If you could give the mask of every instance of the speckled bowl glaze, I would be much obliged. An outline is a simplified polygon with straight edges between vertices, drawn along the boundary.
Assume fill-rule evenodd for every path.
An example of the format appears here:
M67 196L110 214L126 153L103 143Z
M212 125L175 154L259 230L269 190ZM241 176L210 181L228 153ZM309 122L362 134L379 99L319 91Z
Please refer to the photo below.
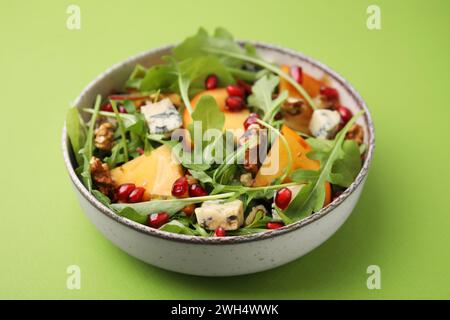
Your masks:
M88 217L100 232L114 244L132 256L160 268L188 274L206 276L227 276L247 274L267 270L287 263L301 257L321 244L334 234L350 215L360 196L368 173L374 150L374 129L369 110L361 97L347 81L328 67L302 54L276 46L255 42L250 42L256 46L261 56L268 60L278 64L300 64L305 71L317 77L327 76L331 85L339 90L342 103L355 112L364 109L366 114L357 121L365 128L365 142L368 146L366 157L361 171L351 186L327 207L303 220L276 230L245 236L238 236L218 238L205 238L174 234L147 227L117 215L93 197L82 184L73 170L73 156L64 126L62 138L62 149L66 166L80 204ZM79 108L92 106L97 94L106 95L115 89L121 88L134 67L138 63L147 67L162 62L161 57L169 53L172 46L167 46L142 53L114 66L102 74L87 86L76 100L75 105Z

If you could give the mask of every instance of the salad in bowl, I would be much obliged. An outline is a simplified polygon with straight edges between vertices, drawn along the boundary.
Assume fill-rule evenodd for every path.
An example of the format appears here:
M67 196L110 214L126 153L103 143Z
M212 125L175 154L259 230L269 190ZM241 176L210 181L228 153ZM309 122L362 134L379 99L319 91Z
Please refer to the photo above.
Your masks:
M356 179L367 156L367 130L358 120L365 111L353 112L342 101L340 91L332 85L327 75L317 77L305 71L301 64L278 64L262 57L253 45L235 42L226 30L218 28L212 36L202 29L170 50L160 63L147 67L137 64L121 88L97 97L94 105L69 109L67 114L66 129L76 174L86 190L117 215L153 229L190 236L205 237L245 236L285 228L289 225L307 218L333 203Z

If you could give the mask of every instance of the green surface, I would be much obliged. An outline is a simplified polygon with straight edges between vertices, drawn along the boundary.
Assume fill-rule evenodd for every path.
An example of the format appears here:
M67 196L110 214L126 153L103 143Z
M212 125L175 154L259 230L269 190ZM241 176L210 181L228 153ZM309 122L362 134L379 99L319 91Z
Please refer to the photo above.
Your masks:
M450 298L450 273L449 136L450 30L450 1L231 1L123 1L117 4L107 1L2 1L0 5L0 58L2 105L0 132L1 153L0 298L268 298ZM324 62L339 72L355 86L366 100L372 112L377 132L377 147L372 169L360 201L350 219L330 240L303 258L275 270L253 275L221 279L186 276L157 269L128 256L102 237L84 215L79 207L64 167L60 150L60 134L66 110L86 84L111 65L141 51L178 41L195 31L200 24L206 27L225 26L240 39L255 39L299 50ZM380 5L382 12L382 30L370 32L366 27L366 7L373 3ZM66 30L66 7L74 2L81 7L81 31ZM82 273L80 290L67 290L66 285L66 267L73 264L79 265ZM379 265L382 273L382 290L368 290L366 268L373 264Z

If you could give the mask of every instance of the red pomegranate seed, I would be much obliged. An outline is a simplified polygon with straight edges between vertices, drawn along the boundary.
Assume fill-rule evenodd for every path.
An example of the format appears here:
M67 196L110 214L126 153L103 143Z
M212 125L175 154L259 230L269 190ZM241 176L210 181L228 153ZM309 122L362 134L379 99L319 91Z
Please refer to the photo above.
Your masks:
M102 104L101 111L112 112L113 112L113 109L111 104L109 103L105 103L103 106Z
M244 122L243 125L245 130L249 130L247 129L253 124L260 124L256 121L261 118L260 117L259 115L255 113L251 113Z
M128 197L128 202L130 203L134 203L141 202L145 191L146 190L142 187L137 187L133 190L132 190Z
M352 112L346 107L345 106L339 105L338 107L337 105L336 111L338 111L341 117L342 123L345 125L353 116Z
M250 84L249 84L243 80L239 79L236 80L237 85L243 89L244 89L244 90L246 94L251 94L252 92L252 88Z
M229 96L228 98L227 96L226 102L225 100L226 105L230 111L238 111L244 108L244 101L241 97L237 96Z
M158 213L155 213L148 216L148 225L153 228L159 228L163 225L169 221L169 216L167 212L162 212Z
M189 187L187 178L184 176L183 176L179 178L173 183L171 193L172 191L172 195L178 198L187 197L189 190L188 192Z
M195 183L190 186L189 187L189 196L194 197L199 197L208 195L208 194L203 187L198 184Z
M237 96L243 98L245 97L245 91L242 87L235 85L228 85L226 89L229 96Z
M125 107L124 106L120 106L118 110L120 114L121 113L127 113L127 111Z
M211 90L217 88L218 84L218 77L216 75L212 74L208 76L207 77L205 81L205 87L207 90Z
M288 188L283 188L279 190L278 190L275 196L275 203L277 206L279 208L283 210L287 208L291 200L292 194L291 190Z
M324 95L328 100L336 100L339 98L339 94L337 90L335 88L327 87L322 87L320 90L320 94Z
M284 224L280 222L269 222L266 224L266 228L269 229L276 229L280 228L284 226Z
M125 184L123 184L118 187L116 193L116 197L119 202L127 202L130 194L136 187L135 184L129 183Z
M303 75L302 68L298 66L294 65L295 66L291 66L290 70L290 74L294 79L297 83L302 84L303 80Z
M220 227L218 227L215 231L215 236L218 237L222 237L226 236L226 230L224 228Z

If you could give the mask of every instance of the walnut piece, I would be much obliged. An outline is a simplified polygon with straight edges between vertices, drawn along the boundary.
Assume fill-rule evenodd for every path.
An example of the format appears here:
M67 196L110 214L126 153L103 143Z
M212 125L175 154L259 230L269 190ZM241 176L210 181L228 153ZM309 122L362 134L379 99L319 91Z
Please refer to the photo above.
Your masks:
M281 110L291 115L297 115L302 113L302 112L307 106L304 100L303 99L288 97L285 101L281 107Z
M349 130L346 135L346 139L353 140L354 140L359 144L361 145L363 143L364 139L364 132L363 128L359 125L358 124L354 124Z
M95 130L94 135L95 133L94 143L97 148L101 150L108 151L110 151L112 147L114 140L114 126L112 123L108 122L104 122L99 125L99 127Z
M251 125L239 139L239 145L246 145L244 156L244 161L243 165L246 170L255 175L258 172L259 168L258 164L260 163L259 159L259 149L262 145L266 143L265 132L260 130L261 129L259 125Z
M113 194L114 189L114 185L111 177L109 168L107 164L102 162L99 158L92 157L90 161L90 168L92 180L94 184L100 192L104 194L109 197Z
M240 175L240 181L242 185L246 187L250 187L252 186L254 181L252 177L252 174L248 172Z

